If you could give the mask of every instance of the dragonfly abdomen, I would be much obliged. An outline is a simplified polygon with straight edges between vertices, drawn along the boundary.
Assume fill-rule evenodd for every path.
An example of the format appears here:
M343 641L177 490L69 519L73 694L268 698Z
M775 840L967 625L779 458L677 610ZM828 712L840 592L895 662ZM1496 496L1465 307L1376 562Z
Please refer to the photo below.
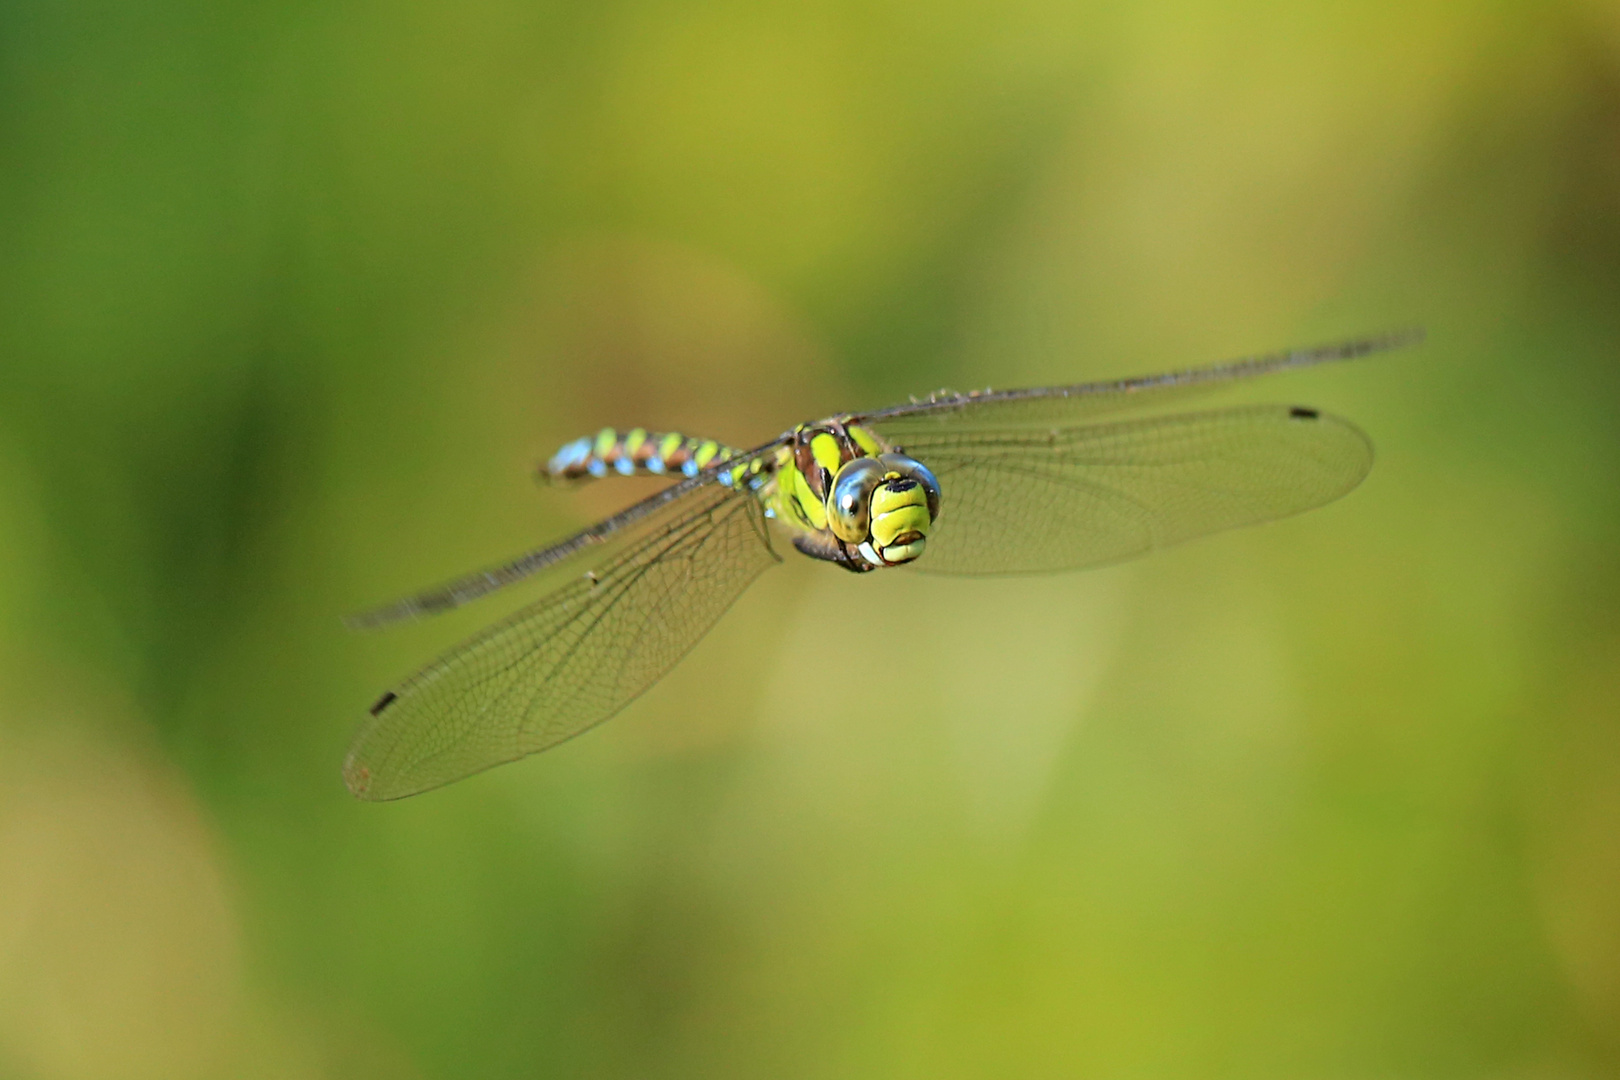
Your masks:
M554 481L567 481L618 475L671 475L691 477L710 464L729 460L742 452L713 440L689 437L679 433L650 433L639 427L626 432L605 428L593 436L586 436L564 445L545 465L546 474Z

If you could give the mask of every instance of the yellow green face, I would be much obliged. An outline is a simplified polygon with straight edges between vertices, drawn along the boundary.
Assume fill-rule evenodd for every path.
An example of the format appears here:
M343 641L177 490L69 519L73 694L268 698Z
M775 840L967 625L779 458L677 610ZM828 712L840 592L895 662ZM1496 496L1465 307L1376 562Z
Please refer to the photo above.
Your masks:
M899 565L922 556L928 533L939 512L939 486L931 472L919 462L903 455L891 453L853 459L842 466L828 493L826 519L833 533L875 566Z
M888 482L874 490L871 499L871 543L886 563L893 564L912 561L921 555L925 546L927 533L932 522L928 510L926 493L921 485L913 482L897 491L891 484L901 477L891 473Z

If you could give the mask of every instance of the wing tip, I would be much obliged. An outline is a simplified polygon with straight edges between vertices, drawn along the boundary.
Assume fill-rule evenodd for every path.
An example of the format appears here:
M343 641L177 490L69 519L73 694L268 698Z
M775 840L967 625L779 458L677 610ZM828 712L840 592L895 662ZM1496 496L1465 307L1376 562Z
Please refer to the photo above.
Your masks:
M347 630L361 632L377 630L401 623L420 619L423 615L433 613L437 610L412 599L344 616L342 620Z
M373 756L364 753L361 746L357 745L345 757L342 767L342 774L345 785L352 796L365 802L389 802L419 793L426 788L400 785L398 776L391 776L386 769L379 784L379 777L372 767Z
M351 794L358 799L371 802L384 801L399 797L398 793L379 789L371 764L377 756L370 751L371 742L367 736L372 729L372 725L367 725L345 756L342 765L342 774L345 785ZM371 706L368 712L373 721L400 699L396 690L385 691Z
M1270 356L1259 356L1221 366L1235 368L1252 368L1262 371L1314 366L1321 363L1352 360L1374 354L1417 345L1426 340L1426 329L1417 325L1335 342L1291 350Z
M1393 348L1422 344L1426 339L1427 331L1425 326L1418 324L1397 329L1384 335L1384 347Z
M1370 353L1390 350L1420 344L1426 339L1427 333L1426 328L1420 325L1413 325L1371 335L1364 338L1346 343L1340 347L1350 356L1364 355Z
M368 801L374 801L376 797L371 793L372 776L369 767L357 761L353 752L344 761L342 773L345 785L354 797Z

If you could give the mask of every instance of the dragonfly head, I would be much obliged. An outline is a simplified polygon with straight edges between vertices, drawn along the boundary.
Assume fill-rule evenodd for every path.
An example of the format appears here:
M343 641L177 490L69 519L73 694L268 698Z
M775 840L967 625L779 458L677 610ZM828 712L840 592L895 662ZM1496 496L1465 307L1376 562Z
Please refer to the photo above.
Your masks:
M873 564L888 566L913 561L924 552L927 535L940 510L940 490L937 480L926 465L902 454L888 453L852 459L841 467L833 481L826 503L828 523L836 537L855 547Z

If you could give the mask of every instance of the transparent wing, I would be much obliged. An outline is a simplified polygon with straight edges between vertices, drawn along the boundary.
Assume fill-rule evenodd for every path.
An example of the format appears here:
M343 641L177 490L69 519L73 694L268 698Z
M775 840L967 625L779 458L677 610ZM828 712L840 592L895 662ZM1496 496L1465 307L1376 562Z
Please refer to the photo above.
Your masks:
M1009 427L1073 423L1080 419L1123 409L1164 404L1195 390L1205 390L1272 373L1351 359L1420 342L1424 332L1412 329L1327 345L1252 357L1203 368L1117 381L998 391L985 390L962 394L941 391L923 400L854 416L855 421L872 424L908 447L915 434L980 427Z
M1308 409L1253 406L1123 422L1040 430L952 431L946 428L907 437L903 450L933 468L942 489L942 512L917 568L940 573L987 574L1069 570L1117 562L1167 545L1230 528L1284 517L1330 502L1354 488L1372 467L1372 448L1365 435L1347 421Z
M638 519L635 531L604 549L593 569L460 645L383 696L357 736L344 765L345 781L356 796L382 801L414 794L553 746L612 716L669 670L700 639L757 575L779 560L770 547L761 505L751 494L709 483L687 488L680 499L660 501Z
M425 591L347 618L345 622L352 629L374 629L454 609L589 552L606 559L606 549L621 546L626 535L635 535L650 522L669 512L672 505L690 506L686 501L695 491L716 486L721 472L733 471L756 458L768 456L783 440L777 439L726 462L716 462L694 476L654 494L620 512L564 540L524 554L504 564L469 574Z

